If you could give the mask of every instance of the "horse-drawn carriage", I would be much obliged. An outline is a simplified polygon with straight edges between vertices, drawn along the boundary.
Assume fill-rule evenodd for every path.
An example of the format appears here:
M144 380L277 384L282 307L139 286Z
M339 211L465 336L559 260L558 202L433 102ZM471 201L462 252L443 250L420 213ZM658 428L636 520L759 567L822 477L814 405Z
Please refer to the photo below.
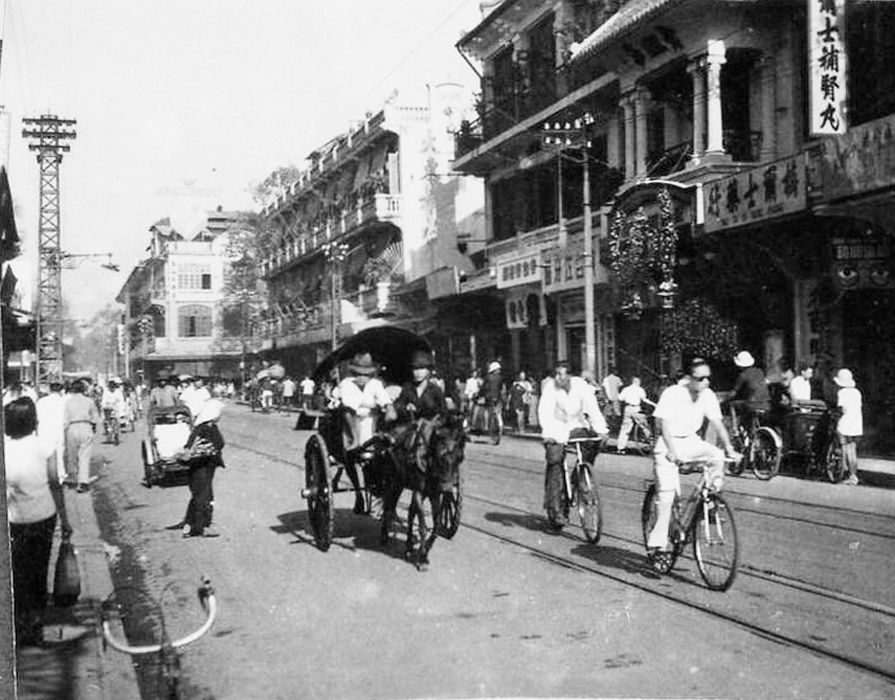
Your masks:
M466 436L461 415L450 413L434 420L428 444L421 446L427 458L420 460L419 433L408 433L414 427L392 425L381 414L370 438L356 443L357 434L351 413L332 398L333 390L344 375L351 359L368 353L392 398L413 377L412 360L416 352L432 353L425 339L405 330L391 327L379 327L362 331L349 339L319 365L312 378L329 400L305 446L305 487L301 494L307 501L310 530L319 549L325 552L333 541L335 494L345 492L355 493L355 513L370 512L374 500L382 499L381 544L387 544L400 495L407 488L413 493L408 511L405 557L414 557L419 568L427 565L427 555L437 535L450 539L457 532L462 508L462 493L459 467L463 459ZM414 550L414 521L419 525L419 548ZM424 503L427 499L430 505L432 526L427 525ZM340 477L343 471L349 476L351 487L341 487Z

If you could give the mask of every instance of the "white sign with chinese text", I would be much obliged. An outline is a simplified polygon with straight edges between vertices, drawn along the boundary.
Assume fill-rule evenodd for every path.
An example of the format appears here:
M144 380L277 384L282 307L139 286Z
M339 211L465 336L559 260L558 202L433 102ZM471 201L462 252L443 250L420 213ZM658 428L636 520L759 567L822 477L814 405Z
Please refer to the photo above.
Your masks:
M731 176L705 183L704 188L705 215L704 230L708 232L747 224L797 212L805 209L807 195L805 157L801 154L777 161Z
M495 263L497 271L497 289L503 289L531 283L541 283L541 261L539 252L534 252L529 254L497 259Z
M845 10L846 0L808 0L809 7L808 38L810 131L812 135L839 134L846 132L846 117L843 109L847 99L847 87L845 37Z

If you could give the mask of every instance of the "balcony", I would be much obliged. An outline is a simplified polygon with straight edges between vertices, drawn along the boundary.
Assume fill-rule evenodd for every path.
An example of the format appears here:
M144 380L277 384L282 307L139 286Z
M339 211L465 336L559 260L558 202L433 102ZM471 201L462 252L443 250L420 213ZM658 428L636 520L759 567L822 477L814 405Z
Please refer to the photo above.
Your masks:
M658 178L666 176L684 169L692 153L692 141L686 141L662 150L653 151L647 155L647 172L650 178Z
M730 155L733 161L740 162L760 162L763 137L762 131L736 130L724 130L722 137L724 151Z
M379 193L361 202L359 209L359 224L377 221L382 222L393 222L401 217L402 209L401 195Z

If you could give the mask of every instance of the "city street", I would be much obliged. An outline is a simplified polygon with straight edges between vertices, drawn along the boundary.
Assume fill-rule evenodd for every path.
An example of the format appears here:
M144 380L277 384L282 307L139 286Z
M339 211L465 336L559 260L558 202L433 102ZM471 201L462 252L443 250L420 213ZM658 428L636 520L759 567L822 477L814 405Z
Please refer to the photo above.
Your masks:
M323 554L307 534L301 451L308 432L293 430L295 415L252 413L243 406L229 405L222 420L227 468L217 474L215 485L217 538L182 538L179 531L164 529L181 519L189 497L186 486L144 488L139 443L146 431L142 421L118 446L104 445L97 450L104 461L93 497L111 554L112 572L132 644L157 642L158 618L150 601L160 600L167 632L174 638L198 626L203 617L194 593L202 575L212 578L221 608L213 631L182 654L185 698L618 697L891 697L895 691L895 660L892 656L895 597L888 574L895 530L895 491L866 487L846 488L784 476L765 483L747 477L726 480L743 548L738 578L725 594L707 590L688 551L670 575L657 579L645 566L638 513L650 467L647 459L604 454L598 462L597 478L604 501L604 536L597 545L588 545L575 525L558 536L545 533L542 516L542 449L538 441L506 437L498 448L474 438L463 465L463 524L453 541L437 540L425 574L403 560L403 533L384 550L378 544L378 521L351 513L352 495L337 495L334 546ZM160 676L155 659L144 657L137 663L144 697L155 697Z

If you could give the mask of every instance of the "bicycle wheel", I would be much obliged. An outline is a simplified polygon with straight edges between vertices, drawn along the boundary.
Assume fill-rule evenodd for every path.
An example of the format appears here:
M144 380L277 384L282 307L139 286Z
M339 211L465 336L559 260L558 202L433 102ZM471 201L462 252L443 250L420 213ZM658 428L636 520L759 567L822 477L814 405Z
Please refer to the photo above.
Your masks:
M709 494L700 506L694 519L691 534L693 542L693 551L700 574L708 587L713 590L723 591L728 589L733 582L737 571L739 553L737 535L733 512L721 494Z
M644 547L649 551L648 543L649 535L655 525L657 519L658 493L658 486L654 482L647 489L642 506L641 517ZM673 543L670 551L663 561L661 568L657 569L658 573L666 573L672 569L680 552L680 543ZM679 498L675 497L672 513L672 526L678 520L679 506Z
M841 447L837 435L832 435L828 441L827 448L823 457L823 466L828 479L833 483L838 483L844 479L845 475L845 469L843 468L841 456Z
M439 537L440 536L451 540L459 528L461 517L463 500L460 479L452 486L451 490L442 494L442 500L440 518L437 524Z
M305 451L305 474L308 497L308 512L309 522L316 546L322 551L327 551L331 544L334 530L333 513L333 496L328 475L329 454L321 436L315 433L308 438Z
M499 445L501 438L501 426L500 419L495 409L489 410L488 427L492 444Z
M779 470L782 454L782 442L775 431L767 427L760 427L754 434L750 447L749 461L751 469L757 478L763 480L768 480L776 476Z
M590 477L590 465L584 465L579 470L577 490L577 508L580 521L586 540L592 544L597 543L601 537L602 525L602 510L598 490Z
M647 432L641 425L635 423L632 431L631 438L629 443L634 453L640 456L646 457L651 455L653 451L653 444L651 436Z

